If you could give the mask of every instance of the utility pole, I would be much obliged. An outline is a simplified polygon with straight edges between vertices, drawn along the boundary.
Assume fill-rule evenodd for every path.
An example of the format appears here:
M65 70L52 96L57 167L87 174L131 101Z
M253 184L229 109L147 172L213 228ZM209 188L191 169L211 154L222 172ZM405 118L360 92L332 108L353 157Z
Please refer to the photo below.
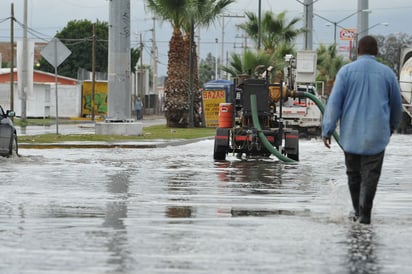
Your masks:
M152 58L152 71L153 69L152 78L152 86L153 94L157 95L157 54L156 35L156 19L157 18L153 17L153 21L152 38L152 48L151 52ZM151 97L149 95L148 107L150 108Z
M130 78L131 74L130 53L130 0L113 0L109 1L109 36L108 59L108 94L107 101L108 105L106 122L108 121L113 123L120 122L131 121L131 83Z
M369 24L368 20L369 16L369 13L365 12L361 12L361 11L366 10L368 10L368 4L369 0L358 0L358 7L357 26L357 33L358 33L356 42L357 41L358 41L364 36L368 35ZM356 46L357 48L357 43Z
M27 19L28 1L24 0L24 16L23 37L23 42L22 49L23 53L22 70L21 68L22 73L21 82L22 82L21 89L21 118L23 122L25 122L27 118L27 101L28 79L28 45L27 28L27 24L28 20Z
M224 19L225 17L232 18L243 18L246 16L232 15L227 15L223 14L222 17L222 29L221 46L221 58L220 62L223 67L224 61L224 42L225 30L224 32L225 26ZM219 72L219 76L221 76L220 74Z
M95 119L95 92L96 72L96 27L96 23L93 23L93 29L92 48L92 81L91 100L91 120L94 121Z
M261 46L262 33L261 20L261 0L259 0L258 9L258 42L257 49L260 50Z
M222 15L222 30L221 45L222 45L221 48L221 61L220 59L221 65L223 65L224 53L224 38L225 34L224 29L225 28L224 21L225 15ZM221 78L220 73L219 71L219 78ZM216 79L217 81L217 78Z
M213 80L217 80L218 78L218 56L217 58L218 52L218 38L215 38L216 45L215 54L215 79Z
M314 16L313 10L313 6L315 2L320 1L318 0L304 0L304 3L300 0L295 0L298 2L303 5L304 5L304 15L305 23L304 44L304 48L308 50L312 50L313 46L313 14Z
M310 50L312 50L313 46L313 4L313 0L306 0L304 1L305 13L305 29L306 27L305 36L305 49Z
M189 97L189 119L188 124L189 122L189 127L192 128L194 127L194 108L193 103L194 105L193 94L194 74L194 20L195 19L191 18L190 33L190 45L189 66Z
M143 83L144 78L143 75L143 48L142 33L140 33L140 69L137 70L140 72L140 76L139 78L140 82L139 83L139 87L138 96L141 96L144 103Z
M11 32L10 49L11 55L10 60L11 58L10 71L10 109L13 110L14 108L14 3L11 3Z

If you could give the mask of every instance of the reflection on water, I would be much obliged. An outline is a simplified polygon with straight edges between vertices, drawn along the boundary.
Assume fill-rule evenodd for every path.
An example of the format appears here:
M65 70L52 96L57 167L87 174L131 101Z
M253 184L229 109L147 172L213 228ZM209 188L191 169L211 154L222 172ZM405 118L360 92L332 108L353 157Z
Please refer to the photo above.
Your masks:
M299 211L295 210L294 211L290 210L279 209L271 210L264 210L244 209L240 209L232 208L231 213L233 217L246 216L259 216L259 217L275 215L296 216L296 215L303 216L310 216L310 211L308 210Z
M248 161L244 160L242 161L237 160L233 161L223 161L215 162L216 172L218 176L219 181L224 182L258 182L262 186L266 184L270 184L270 185L282 183L282 164L276 161L270 160L250 160Z
M0 175L0 244L0 273L126 273L364 273L412 273L410 262L412 230L410 167L412 139L406 136L393 136L394 140L388 150L374 208L373 225L363 226L351 222L348 217L351 209L342 154L338 147L326 151L320 140L304 140L300 143L301 161L297 166L283 164L274 159L241 161L229 156L227 161L213 162L213 141L208 140L183 146L157 149L49 150L21 150L22 157L3 159Z
M373 228L373 226L363 225L356 223L350 226L350 230L348 234L348 254L349 260L348 265L349 273L379 273L379 265L377 257L375 253L375 234Z
M107 186L108 192L115 195L115 199L107 203L106 206L104 221L102 225L104 227L109 227L113 229L113 231L109 231L105 237L106 245L110 255L107 262L110 265L115 266L115 271L120 273L129 270L128 261L130 258L130 253L127 248L128 246L128 239L127 230L124 221L127 217L127 201L129 186L129 175L125 172L120 172L109 176L109 180Z
M166 216L169 218L188 218L192 217L192 207L188 206L169 206L167 207Z

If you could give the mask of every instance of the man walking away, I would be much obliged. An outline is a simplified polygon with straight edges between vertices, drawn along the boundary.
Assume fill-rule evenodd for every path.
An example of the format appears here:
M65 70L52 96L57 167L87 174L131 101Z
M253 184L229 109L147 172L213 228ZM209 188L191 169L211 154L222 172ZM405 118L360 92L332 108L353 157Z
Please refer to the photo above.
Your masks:
M335 83L327 103L322 123L322 136L324 145L330 149L331 136L335 129L338 121L340 122L340 141L344 151L347 177L356 221L358 218L360 223L367 224L371 223L371 215L373 203L381 171L385 149L389 142L391 134L397 129L400 123L402 112L402 103L398 81L393 71L388 67L380 63L376 59L378 48L376 39L371 36L366 36L359 40L358 51L358 59L353 62L342 67L337 75Z

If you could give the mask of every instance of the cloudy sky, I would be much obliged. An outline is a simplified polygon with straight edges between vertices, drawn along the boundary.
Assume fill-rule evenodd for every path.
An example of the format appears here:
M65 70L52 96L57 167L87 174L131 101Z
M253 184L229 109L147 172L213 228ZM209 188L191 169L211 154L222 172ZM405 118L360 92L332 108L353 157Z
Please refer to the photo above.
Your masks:
M36 31L36 35L31 37L37 40L40 38L44 41L50 40L53 35L65 27L68 21L76 19L82 19L108 21L108 0L28 0L28 24L30 28ZM200 51L200 57L204 58L209 52L220 57L223 49L224 55L234 52L241 52L244 44L243 33L236 28L236 24L243 23L245 18L228 16L242 16L247 11L257 12L259 0L238 0L229 7L224 14L228 17L221 18L208 29L201 29L199 33ZM371 11L369 18L369 26L377 25L369 30L369 34L380 34L384 35L392 33L400 32L412 35L412 0L369 0L369 7ZM327 44L333 43L334 27L321 17L328 19L332 22L338 22L357 11L357 0L319 0L314 3L314 13L321 16L314 16L314 24L313 45L315 49L320 43ZM143 58L144 63L150 63L150 49L152 42L153 15L145 7L144 0L131 0L132 47L138 46L141 33L145 50ZM286 10L288 18L298 17L303 19L304 0L261 0L262 11L272 10L275 14ZM10 17L11 3L14 2L15 17L18 21L23 22L23 0L14 1L10 0L1 0L0 5L0 41L10 41L10 21L3 21ZM156 21L156 39L159 52L159 75L166 74L166 69L168 43L171 33L171 29L167 22L163 23ZM342 21L339 25L346 28L356 28L356 15ZM21 27L16 24L15 29L16 40L21 36ZM348 41L340 41L338 36L338 42L343 51ZM303 48L302 39L298 39L296 49ZM224 30L224 44L221 43ZM388 23L387 27L380 23ZM252 46L250 40L248 46Z

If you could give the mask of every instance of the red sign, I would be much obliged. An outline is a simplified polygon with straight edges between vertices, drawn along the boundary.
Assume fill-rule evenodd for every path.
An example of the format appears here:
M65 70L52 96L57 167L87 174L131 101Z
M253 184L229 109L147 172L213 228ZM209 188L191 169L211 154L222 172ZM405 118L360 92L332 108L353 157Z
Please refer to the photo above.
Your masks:
M339 51L341 52L345 52L350 51L351 47L349 46L339 46Z
M354 40L356 33L356 29L344 29L340 30L340 40Z

